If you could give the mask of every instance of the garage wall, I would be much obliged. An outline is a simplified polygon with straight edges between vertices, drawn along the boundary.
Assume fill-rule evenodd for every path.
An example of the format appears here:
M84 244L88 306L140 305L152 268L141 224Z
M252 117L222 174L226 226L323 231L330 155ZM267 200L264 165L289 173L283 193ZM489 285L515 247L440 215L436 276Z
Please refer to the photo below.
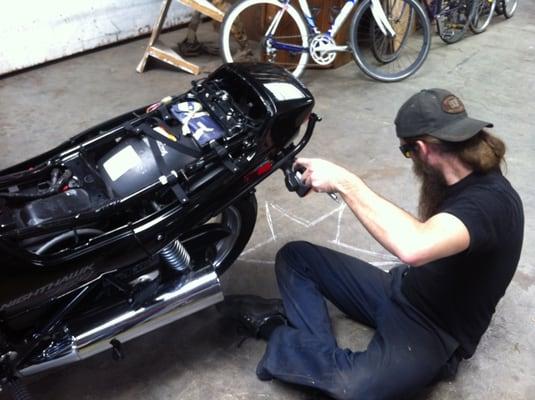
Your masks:
M162 0L0 0L0 75L9 72L66 56L150 32L160 10ZM182 5L177 1L172 1L164 28L187 22L191 13L190 9Z

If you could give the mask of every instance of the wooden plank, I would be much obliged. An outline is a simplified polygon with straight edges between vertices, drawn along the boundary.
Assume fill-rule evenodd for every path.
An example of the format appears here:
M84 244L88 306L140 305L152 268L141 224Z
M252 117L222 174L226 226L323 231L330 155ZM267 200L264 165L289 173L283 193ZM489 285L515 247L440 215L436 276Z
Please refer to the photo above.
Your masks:
M159 16L155 23L148 45L143 56L136 69L140 73L144 71L148 58L153 57L166 63L196 75L200 73L200 67L197 65L186 60L173 50L160 41L158 39L166 17L170 4L172 0L163 0ZM178 0L183 4L194 9L218 22L222 22L224 15L222 11L217 8L207 0Z
M194 9L218 22L222 22L224 17L224 13L208 1L206 0L179 0L181 3Z
M200 73L200 67L197 65L188 61L183 58L176 52L170 48L159 41L157 41L155 45L151 46L149 50L149 55L171 65L172 65L192 74L197 75Z
M172 0L163 0L159 15L154 25L153 30L146 49L143 56L136 69L137 73L142 73L145 69L149 57L152 57L190 73L196 75L200 74L200 67L197 65L186 60L173 50L160 41L158 39L160 34Z

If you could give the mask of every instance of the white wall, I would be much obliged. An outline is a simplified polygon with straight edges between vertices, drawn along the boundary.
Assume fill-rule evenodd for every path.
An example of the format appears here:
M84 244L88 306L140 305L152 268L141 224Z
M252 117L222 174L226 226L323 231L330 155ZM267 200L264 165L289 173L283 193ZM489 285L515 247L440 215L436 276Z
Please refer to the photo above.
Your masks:
M108 44L150 32L160 10L162 0L0 0L0 75L9 72ZM173 0L164 27L173 26L188 21L191 11L177 1Z

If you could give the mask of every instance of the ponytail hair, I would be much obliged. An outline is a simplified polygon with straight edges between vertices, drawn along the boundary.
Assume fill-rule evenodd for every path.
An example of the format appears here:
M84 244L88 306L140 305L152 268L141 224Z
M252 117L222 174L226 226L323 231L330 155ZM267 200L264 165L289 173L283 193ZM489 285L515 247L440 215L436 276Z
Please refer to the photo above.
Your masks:
M506 164L504 157L506 150L506 146L502 140L483 130L467 141L461 142L458 146L453 146L453 152L465 163L475 171L485 173L494 170L501 170L501 166Z
M482 130L471 138L462 142L448 142L440 140L432 136L427 135L411 138L410 142L416 142L416 140L421 140L429 144L436 146L442 152L456 155L460 160L476 172L485 173L495 170L501 171L502 165L506 167L505 159L506 147L503 141L485 130Z

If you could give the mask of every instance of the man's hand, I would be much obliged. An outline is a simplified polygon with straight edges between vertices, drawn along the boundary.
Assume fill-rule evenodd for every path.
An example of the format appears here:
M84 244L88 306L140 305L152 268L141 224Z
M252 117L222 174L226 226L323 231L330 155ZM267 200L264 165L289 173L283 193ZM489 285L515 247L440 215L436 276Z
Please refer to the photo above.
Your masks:
M344 193L350 190L356 179L356 176L344 168L325 160L319 159L298 158L295 162L293 168L296 170L304 169L302 176L303 183L311 187L313 191L320 192L333 193L337 192Z

